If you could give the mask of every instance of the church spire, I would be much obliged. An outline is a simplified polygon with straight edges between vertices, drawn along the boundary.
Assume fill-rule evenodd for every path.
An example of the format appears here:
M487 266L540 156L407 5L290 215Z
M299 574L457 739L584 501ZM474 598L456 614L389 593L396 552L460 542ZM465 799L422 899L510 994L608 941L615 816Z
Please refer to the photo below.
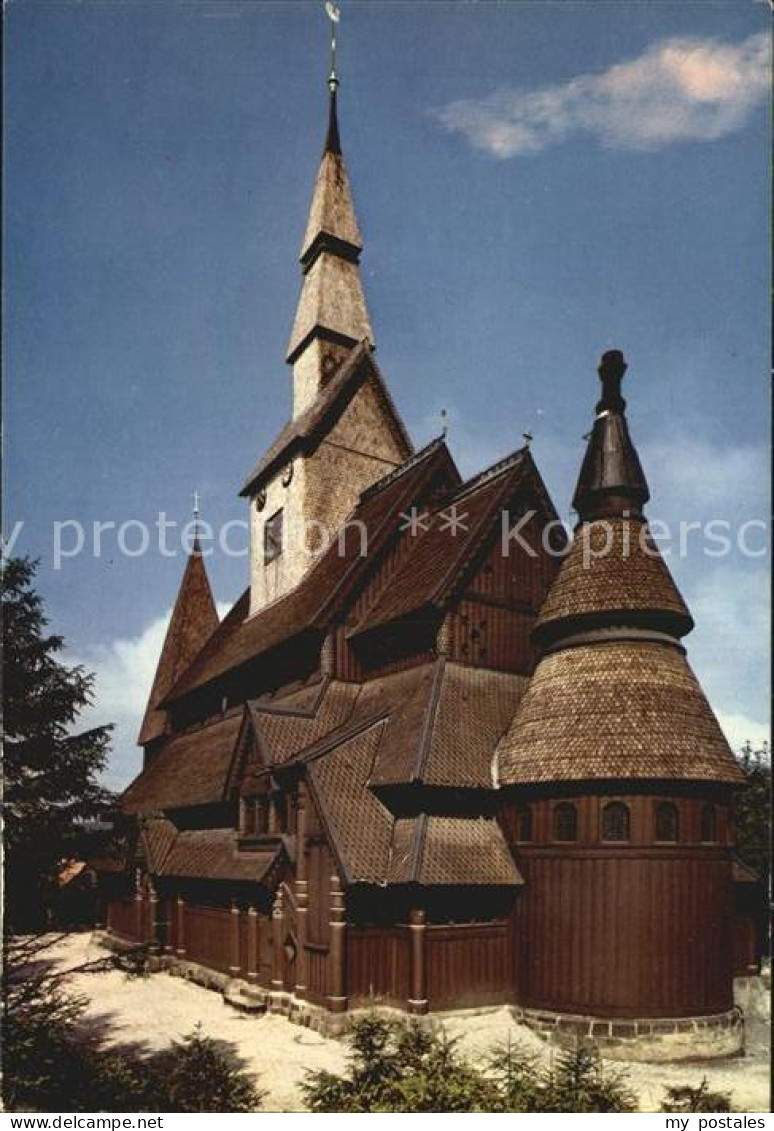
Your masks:
M198 653L220 622L204 564L199 537L198 493L195 493L194 516L194 537L173 611L170 619L137 743L145 745L164 735L167 728L167 716L160 704L178 678Z
M340 85L335 63L335 38L333 34L331 71L328 81L329 93L328 125L322 157L313 193L300 259L303 275L302 289L289 341L287 360L294 368L294 417L312 404L323 385L354 345L365 339L373 344L374 337L367 309L358 267L363 244L355 213L347 171L342 152L338 118L338 90ZM333 30L338 20L338 10L327 5Z

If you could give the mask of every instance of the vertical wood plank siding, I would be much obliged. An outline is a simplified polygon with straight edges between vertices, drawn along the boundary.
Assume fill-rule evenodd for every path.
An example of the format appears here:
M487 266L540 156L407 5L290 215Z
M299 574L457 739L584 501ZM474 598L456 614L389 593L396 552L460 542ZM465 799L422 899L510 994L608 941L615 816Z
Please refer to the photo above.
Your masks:
M191 961L196 962L222 972L228 972L230 963L231 921L231 912L229 908L199 906L186 903L184 911L184 927L186 946L186 957Z
M515 972L511 954L509 922L504 921L499 923L444 926L432 925L427 928L426 953L427 991L430 1009L457 1008L513 1001Z
M124 939L133 940L137 939L135 900L133 896L122 900L113 900L108 906L108 915L107 924L110 932Z
M312 1002L324 1003L329 989L327 976L328 956L328 950L317 947L306 947L307 963L307 996Z
M406 927L396 927L392 929L360 928L350 925L347 934L347 972L350 1001L379 998L394 1001L405 1007L409 994L409 933Z
M523 853L522 866L526 881L516 919L522 983L521 1004L563 1012L626 1017L699 1015L731 1008L731 953L730 862L720 856L667 853L652 855L580 851L558 855L535 850Z

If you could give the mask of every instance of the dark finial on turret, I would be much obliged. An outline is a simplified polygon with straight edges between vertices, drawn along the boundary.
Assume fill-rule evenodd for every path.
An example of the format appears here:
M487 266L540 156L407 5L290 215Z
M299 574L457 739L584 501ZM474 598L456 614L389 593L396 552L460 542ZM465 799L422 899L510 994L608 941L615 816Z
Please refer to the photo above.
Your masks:
M602 395L596 406L596 418L588 442L573 500L573 506L582 521L627 514L633 517L641 516L642 507L649 498L648 486L629 432L624 412L626 404L621 395L620 386L627 368L623 354L618 350L609 350L602 356L598 371L602 386Z
M627 365L622 352L618 350L609 350L603 354L598 370L599 376L602 383L602 396L595 408L597 413L607 410L621 412L625 411L626 403L621 395L620 386L627 369Z

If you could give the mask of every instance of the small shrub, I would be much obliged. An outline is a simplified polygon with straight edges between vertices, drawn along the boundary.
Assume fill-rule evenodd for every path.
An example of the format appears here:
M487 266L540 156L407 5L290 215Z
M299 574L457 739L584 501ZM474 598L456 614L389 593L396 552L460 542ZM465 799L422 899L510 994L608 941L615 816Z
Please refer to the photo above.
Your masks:
M710 1091L706 1076L697 1089L687 1085L666 1088L667 1096L661 1107L662 1112L712 1113L731 1112L731 1098L729 1094Z
M490 1054L487 1064L489 1074L498 1089L502 1106L500 1110L508 1112L533 1112L539 1110L539 1101L543 1085L538 1068L538 1058L527 1051L523 1045L513 1042L509 1034L507 1042L495 1046Z
M636 1111L638 1106L635 1096L626 1085L626 1073L622 1071L615 1072L604 1067L597 1048L590 1041L578 1042L576 1048L560 1055L555 1070L549 1077L538 1099L541 1106L532 1110L569 1113L599 1112L604 1113Z
M611 1073L602 1066L597 1049L586 1044L561 1056L554 1072L548 1075L539 1070L536 1057L512 1042L496 1047L480 1068L459 1053L456 1041L413 1024L389 1021L372 1014L353 1023L349 1032L350 1053L345 1073L309 1072L302 1087L308 1107L314 1112L495 1112L626 1112L636 1110L635 1096L624 1085L624 1073Z
M203 1035L200 1024L179 1043L150 1057L147 1067L149 1079L148 1110L163 1110L185 1113L247 1113L257 1111L265 1094L259 1091L253 1077L245 1071L241 1064L228 1047Z
M352 1022L347 1036L351 1049L345 1074L335 1075L324 1071L310 1072L302 1086L308 1108L314 1112L366 1113L405 1112L482 1112L500 1110L497 1088L485 1075L458 1054L455 1041L412 1024L387 1020L373 1014Z

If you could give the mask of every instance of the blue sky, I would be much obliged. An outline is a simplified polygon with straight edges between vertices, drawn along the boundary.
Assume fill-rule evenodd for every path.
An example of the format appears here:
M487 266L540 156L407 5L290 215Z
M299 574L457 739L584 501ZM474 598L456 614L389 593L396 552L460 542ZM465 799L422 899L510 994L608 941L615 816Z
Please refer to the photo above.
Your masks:
M520 445L524 430L560 512L565 516L597 393L596 364L605 348L623 348L630 366L626 384L630 421L652 489L651 515L669 520L743 522L768 516L768 19L764 3L407 3L343 2L340 47L342 137L365 243L363 274L383 371L417 445L437 433L440 409L449 413L451 446L464 472L473 472ZM182 556L123 556L107 532L101 557L85 552L52 569L54 522L188 520L194 487L212 524L245 517L238 486L289 413L290 387L284 352L299 285L297 257L324 131L327 26L319 3L13 1L6 6L5 263L6 532L24 523L13 550L42 557L39 585L71 653L98 672L97 717L120 724L109 781L122 785L140 764L132 740L183 565ZM690 657L734 743L765 734L768 705L768 559L740 554L711 559L693 534L686 556L669 559L699 625L688 641ZM247 582L247 560L216 555L207 563L219 603L231 603Z

